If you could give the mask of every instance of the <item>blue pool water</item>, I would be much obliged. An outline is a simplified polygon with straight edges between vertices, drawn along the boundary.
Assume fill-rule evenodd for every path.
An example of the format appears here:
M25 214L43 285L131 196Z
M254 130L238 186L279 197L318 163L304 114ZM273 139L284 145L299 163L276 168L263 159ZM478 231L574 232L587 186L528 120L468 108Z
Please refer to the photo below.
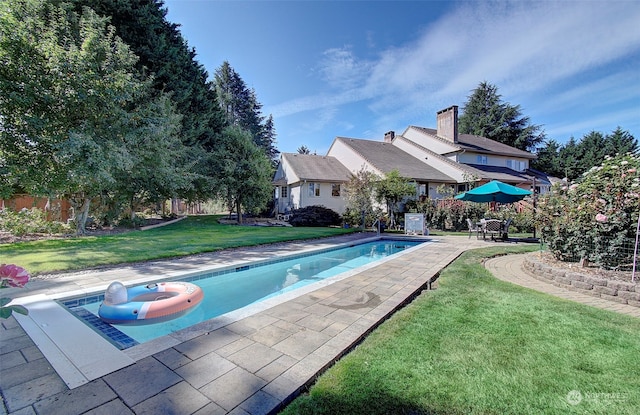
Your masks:
M307 254L282 258L264 265L250 265L219 271L204 273L180 280L193 282L204 290L204 299L194 310L179 318L166 322L140 326L111 325L103 322L97 317L98 308L103 299L103 294L61 301L64 306L121 349L131 347L241 308L368 264L421 243L416 241L380 240L350 247L327 250L313 254Z

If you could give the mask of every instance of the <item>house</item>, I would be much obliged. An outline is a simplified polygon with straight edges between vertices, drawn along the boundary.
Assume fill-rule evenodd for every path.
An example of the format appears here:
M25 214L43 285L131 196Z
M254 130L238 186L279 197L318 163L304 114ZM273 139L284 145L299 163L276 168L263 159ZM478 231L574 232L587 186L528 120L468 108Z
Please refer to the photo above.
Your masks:
M284 153L274 177L274 185L277 189L276 204L278 212L284 212L284 207L291 209L321 204L340 213L344 213L345 205L341 186L360 170L370 171L382 176L395 169L403 176L416 182L416 197L438 199L445 197L437 190L448 185L455 194L468 190L468 183L473 182L480 184L493 180L498 180L526 189L536 188L537 192L546 193L552 184L547 176L529 168L530 161L535 159L537 155L479 136L458 133L458 106L452 106L436 113L437 129L414 126L410 126L399 136L393 131L386 132L382 141L377 141L343 137L336 137L325 156L307 155Z
M345 203L343 196L343 184L349 180L351 176L350 170L333 157L307 154L282 153L280 162L274 175L273 183L275 187L276 213L288 214L291 210L314 205L321 205L331 209L341 214L344 213Z

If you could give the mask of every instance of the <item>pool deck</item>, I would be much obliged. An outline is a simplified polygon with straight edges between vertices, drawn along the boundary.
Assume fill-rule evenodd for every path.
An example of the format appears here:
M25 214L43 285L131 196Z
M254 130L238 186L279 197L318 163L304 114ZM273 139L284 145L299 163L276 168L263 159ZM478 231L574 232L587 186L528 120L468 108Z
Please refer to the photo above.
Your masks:
M439 272L466 250L503 243L479 240L465 237L432 237L433 243L250 315L235 320L149 355L137 358L132 364L71 389L60 376L15 318L0 321L0 390L3 399L0 414L94 414L261 414L275 413L313 383L315 378L354 347L387 318L426 289ZM229 265L314 249L373 236L354 234L349 236L255 248L237 249L216 253L138 265L54 275L32 280L19 294L57 296L69 293L90 292L115 279L130 283L148 280L162 270L177 273L217 265ZM488 267L497 277L508 280L524 274L513 262L503 261Z

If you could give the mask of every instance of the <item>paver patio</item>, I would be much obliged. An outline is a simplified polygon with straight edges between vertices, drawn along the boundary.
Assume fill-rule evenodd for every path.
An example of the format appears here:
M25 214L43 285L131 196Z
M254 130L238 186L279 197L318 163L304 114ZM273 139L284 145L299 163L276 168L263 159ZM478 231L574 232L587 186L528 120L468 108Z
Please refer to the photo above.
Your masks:
M314 381L316 377L352 348L389 316L424 290L440 271L466 250L496 244L463 237L436 237L433 243L372 268L267 309L138 360L133 364L70 390L15 319L2 320L0 335L0 389L3 399L0 414L181 414L266 414L276 412ZM137 269L126 267L92 272L89 279L86 272L61 276L54 281L30 282L32 293L52 293L78 290L83 284L95 284L126 272L131 280L161 269L180 269L205 266L215 262L230 262L229 252L174 261L159 261ZM283 244L277 248L234 250L233 260L252 260L259 257L285 254L315 245L341 242L345 237L302 244ZM499 274L519 273L517 269L500 266Z

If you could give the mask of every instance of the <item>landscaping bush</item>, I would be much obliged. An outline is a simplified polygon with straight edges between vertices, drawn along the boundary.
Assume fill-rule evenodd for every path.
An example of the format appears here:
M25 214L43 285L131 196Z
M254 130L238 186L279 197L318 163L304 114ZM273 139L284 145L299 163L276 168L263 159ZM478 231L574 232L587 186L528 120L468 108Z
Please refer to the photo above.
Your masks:
M633 263L633 251L625 248L631 241L635 240L638 217L640 210L640 156L632 154L607 157L601 166L597 166L587 171L576 183L556 185L549 194L541 197L538 206L538 214L536 218L544 239L553 255L559 260L574 260L585 259L604 268L615 268L621 265Z
M303 208L292 210L292 217L289 222L293 226L320 227L324 227L334 225L341 225L342 221L342 217L336 212L323 206L311 206Z
M64 223L53 221L47 221L46 213L40 209L36 208L28 209L24 208L17 212L7 209L0 210L0 230L8 232L16 236L22 236L30 234L62 234L70 232L71 228Z

